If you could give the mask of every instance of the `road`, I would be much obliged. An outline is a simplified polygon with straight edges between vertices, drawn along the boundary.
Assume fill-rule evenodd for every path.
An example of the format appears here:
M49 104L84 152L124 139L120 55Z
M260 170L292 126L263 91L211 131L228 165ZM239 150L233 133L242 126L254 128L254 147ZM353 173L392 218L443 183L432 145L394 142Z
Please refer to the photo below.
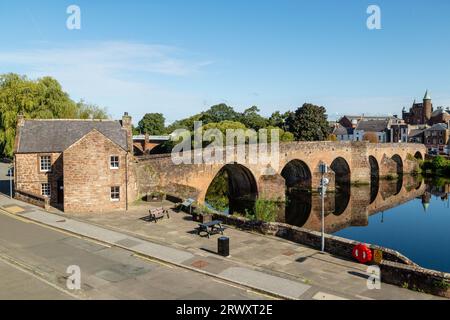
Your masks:
M267 299L267 297L195 272L135 256L127 250L98 243L43 226L0 212L0 299L183 299L228 299ZM69 290L66 285L69 274L65 272L69 266L79 266L81 271L81 290Z

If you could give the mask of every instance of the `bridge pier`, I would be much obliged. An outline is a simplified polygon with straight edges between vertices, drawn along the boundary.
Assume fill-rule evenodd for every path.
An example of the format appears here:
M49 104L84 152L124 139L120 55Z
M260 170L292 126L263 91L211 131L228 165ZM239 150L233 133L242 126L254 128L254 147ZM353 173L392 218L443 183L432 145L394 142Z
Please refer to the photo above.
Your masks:
M258 187L259 198L267 200L282 202L286 201L286 190L285 179L279 174L272 175L262 175L259 179L257 183Z

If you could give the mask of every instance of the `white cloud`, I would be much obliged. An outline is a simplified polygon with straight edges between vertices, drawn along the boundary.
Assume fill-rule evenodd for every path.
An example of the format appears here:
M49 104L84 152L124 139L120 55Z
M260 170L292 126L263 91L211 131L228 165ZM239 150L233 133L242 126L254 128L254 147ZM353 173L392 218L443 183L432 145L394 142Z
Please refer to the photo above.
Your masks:
M191 54L175 47L127 42L103 42L95 44L91 43L75 46L47 46L43 49L0 51L0 69L10 72L19 72L33 78L49 75L60 81L66 91L76 99L83 99L106 107L117 118L123 111L127 111L139 118L146 112L163 112L170 118L177 117L176 109L186 112L186 106L201 106L202 98L186 92L181 89L168 88L160 85L158 79L164 79L168 77L186 79L201 72L203 68L212 62L200 60Z

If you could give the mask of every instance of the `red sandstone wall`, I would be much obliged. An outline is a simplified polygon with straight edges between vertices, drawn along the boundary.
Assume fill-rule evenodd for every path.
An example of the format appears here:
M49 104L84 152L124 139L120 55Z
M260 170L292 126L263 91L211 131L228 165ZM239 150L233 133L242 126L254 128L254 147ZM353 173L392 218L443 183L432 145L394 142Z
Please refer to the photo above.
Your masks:
M126 162L127 152L100 133L94 130L79 141L67 149L64 153L64 210L68 212L105 212L115 210L126 210ZM116 202L111 201L110 196L110 188L113 186L120 186L120 201ZM120 168L115 170L110 168L110 156L118 154L120 161Z

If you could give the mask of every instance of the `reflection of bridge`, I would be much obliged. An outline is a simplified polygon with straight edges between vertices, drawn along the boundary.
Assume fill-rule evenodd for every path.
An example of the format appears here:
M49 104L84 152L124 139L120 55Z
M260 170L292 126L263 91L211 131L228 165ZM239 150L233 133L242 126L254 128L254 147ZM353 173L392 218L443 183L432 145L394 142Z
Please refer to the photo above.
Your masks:
M351 226L367 226L369 216L392 208L412 200L423 195L426 190L426 184L421 180L409 175L404 175L402 179L389 181L385 180L380 180L378 190L371 190L370 186L360 186L356 187L352 186L348 197L343 204L339 203L339 207L344 206L344 211L340 212L336 212L337 202L344 200L337 195L328 194L325 202L326 224L327 233L333 233ZM307 217L303 217L302 220L306 221L302 226L308 229L319 231L321 228L321 205L319 196L311 196L309 201L312 201L311 211L307 212ZM289 217L286 216L286 223L289 223Z
M376 178L390 175L397 176L414 171L418 164L413 158L423 158L426 151L425 146L420 144L372 144L365 142L296 142L280 144L279 153L279 168L269 168L263 165L243 163L217 164L187 164L175 165L172 161L170 155L141 158L135 163L134 169L137 191L141 194L158 189L184 197L192 197L197 198L199 202L203 202L209 186L218 173L224 170L228 173L230 197L235 198L263 196L267 198L284 200L287 188L300 186L310 189L318 188L320 181L319 164L323 162L329 165L331 169L328 175L331 181L330 188L341 187L353 183L370 184ZM272 171L276 174L267 174Z

